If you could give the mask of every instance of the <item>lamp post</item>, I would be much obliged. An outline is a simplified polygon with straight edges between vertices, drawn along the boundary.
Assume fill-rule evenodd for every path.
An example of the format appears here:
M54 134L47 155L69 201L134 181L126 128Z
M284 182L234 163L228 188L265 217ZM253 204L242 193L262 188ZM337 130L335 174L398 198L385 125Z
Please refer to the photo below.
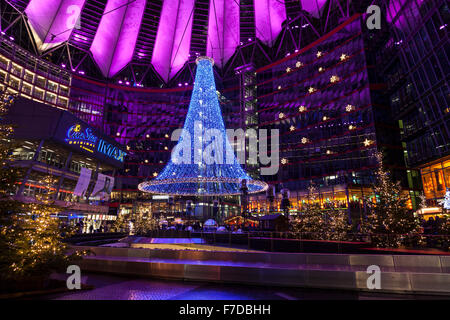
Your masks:
M275 196L275 191L274 186L270 185L266 192L266 198L268 199L269 203L269 215L273 210L273 204Z
M220 220L219 219L219 201L218 199L214 199L213 202L213 219L216 221Z
M281 203L281 208L284 212L284 214L289 220L289 210L290 204L289 197L290 193L289 189L285 188L284 187L281 191L282 198Z
M193 204L192 200L187 200L186 205L186 213L188 221L188 224L190 224L190 218L192 211L192 204Z
M174 198L171 196L169 196L168 199L168 213L172 214L173 216L174 214Z
M240 187L241 195L241 204L242 210L241 208L243 219L244 217L244 227L245 227L247 211L248 209L248 193L247 180L245 179L243 179L241 183L241 189Z

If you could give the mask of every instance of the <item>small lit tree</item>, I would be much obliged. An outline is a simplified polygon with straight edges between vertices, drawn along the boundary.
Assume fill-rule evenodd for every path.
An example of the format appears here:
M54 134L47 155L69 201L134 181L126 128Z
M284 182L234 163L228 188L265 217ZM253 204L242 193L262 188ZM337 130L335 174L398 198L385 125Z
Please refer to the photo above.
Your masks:
M69 246L62 241L64 236L71 236L72 229L60 227L60 220L54 216L61 210L53 206L42 204L24 204L22 214L11 215L11 221L8 228L2 228L2 234L13 250L7 259L9 262L9 266L4 266L7 275L11 278L17 279L24 278L31 276L42 276L50 273L54 271L62 271L75 260L80 259L84 252L74 252L69 254Z
M403 244L406 236L418 233L419 225L419 221L407 207L407 203L409 196L403 191L399 181L395 182L392 181L388 172L384 167L382 154L377 151L374 155L376 158L379 166L376 172L376 181L373 187L376 199L374 202L368 202L368 207L369 211L366 228L372 235L372 240L375 245L379 247L398 247Z
M418 198L418 208L421 209L426 208L427 206L427 200L425 195L424 192L421 192Z
M442 215L439 220L440 220L438 226L438 233L442 235L450 235L450 220L449 209L447 209L448 205L449 202L450 204L450 192L447 188L447 191L444 199L438 202L441 208L442 214Z
M16 185L21 179L21 171L11 165L12 160L11 156L12 146L10 137L14 130L13 126L2 123L0 127L0 161L1 165L0 176L0 276L1 280L11 281L24 280L34 276L45 277L53 271L60 270L82 256L86 252L76 252L69 254L68 246L61 241L64 234L69 236L70 230L61 227L58 219L54 215L60 210L50 204L50 198L42 198L40 202L28 204L16 201L14 197ZM15 99L6 93L0 93L0 117L4 116ZM51 188L48 184L46 186L49 196Z
M320 204L317 200L317 189L312 184L308 189L308 195L306 204L304 205L304 209L301 215L298 216L293 225L293 231L300 233L304 233L308 238L315 239L323 239L328 232L328 226L327 219L322 210Z
M114 223L114 227L116 231L116 232L120 232L129 233L131 228L130 229L131 218L131 214L118 214L117 218Z
M140 235L144 236L145 235L149 232L158 228L158 222L153 217L140 213L135 215L134 224L134 232L136 235Z
M448 215L444 215L441 219L440 225L438 226L439 228L439 234L444 235L450 235L450 218Z
M293 228L295 232L304 233L309 239L326 240L331 240L342 241L347 239L347 235L351 227L348 222L346 211L338 208L335 202L331 201L327 202L328 213L324 212L321 207L319 201L317 201L317 188L311 185L308 190L308 200L302 214L294 221Z
M351 231L351 226L348 221L348 217L346 211L347 210L339 209L334 201L330 201L329 204L330 213L328 219L328 225L326 237L327 240L332 240L343 241L348 239L348 232Z

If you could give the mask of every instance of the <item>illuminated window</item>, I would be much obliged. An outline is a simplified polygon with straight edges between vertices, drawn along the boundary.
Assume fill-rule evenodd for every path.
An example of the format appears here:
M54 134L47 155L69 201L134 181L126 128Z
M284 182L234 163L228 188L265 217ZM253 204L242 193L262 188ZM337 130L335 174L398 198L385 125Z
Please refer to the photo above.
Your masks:
M422 175L422 179L424 191L425 196L429 199L431 198L435 198L434 191L433 182L431 176L431 174L424 174L426 175Z

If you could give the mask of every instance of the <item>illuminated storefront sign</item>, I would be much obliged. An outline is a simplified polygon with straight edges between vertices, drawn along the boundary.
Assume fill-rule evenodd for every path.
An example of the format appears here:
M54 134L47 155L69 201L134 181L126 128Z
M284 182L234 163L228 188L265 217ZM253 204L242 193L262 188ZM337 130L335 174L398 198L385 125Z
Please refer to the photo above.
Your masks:
M97 150L102 153L108 156L109 157L113 158L118 161L123 162L126 155L126 152L125 152L121 150L117 147L107 142L102 139L99 140L99 141Z
M93 133L91 128L87 127L88 128L83 129L81 124L75 124L68 129L65 140L68 143L72 145L76 145L80 148L89 152L93 153L98 139Z
M94 133L92 128L86 126L78 123L73 125L68 128L66 133L65 142L73 146L78 147L83 150L92 153L99 152L107 157L123 163L126 152L123 151L116 146L110 143L99 137Z

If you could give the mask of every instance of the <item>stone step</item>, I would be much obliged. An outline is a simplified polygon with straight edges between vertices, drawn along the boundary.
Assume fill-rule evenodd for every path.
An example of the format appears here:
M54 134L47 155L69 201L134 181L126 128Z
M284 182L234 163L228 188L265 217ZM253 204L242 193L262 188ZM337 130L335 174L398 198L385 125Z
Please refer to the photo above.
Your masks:
M432 255L402 255L380 254L368 255L370 254L326 254L304 253L281 253L246 251L219 251L197 250L179 250L157 249L129 248L95 247L75 247L81 249L89 249L99 256L120 257L161 259L178 260L207 261L257 263L261 263L281 265L285 264L290 265L323 265L364 268L365 271L369 265L375 265L379 267L381 271L402 272L437 273L450 273L450 256Z
M142 277L151 277L182 280L223 282L234 283L260 285L305 287L328 289L340 289L377 292L432 294L450 295L450 273L436 273L385 271L380 272L380 289L368 289L367 282L369 275L366 270L351 266L315 265L298 265L219 261L201 261L191 260L102 256L92 256L84 259L80 266L82 270L97 272L119 274Z

